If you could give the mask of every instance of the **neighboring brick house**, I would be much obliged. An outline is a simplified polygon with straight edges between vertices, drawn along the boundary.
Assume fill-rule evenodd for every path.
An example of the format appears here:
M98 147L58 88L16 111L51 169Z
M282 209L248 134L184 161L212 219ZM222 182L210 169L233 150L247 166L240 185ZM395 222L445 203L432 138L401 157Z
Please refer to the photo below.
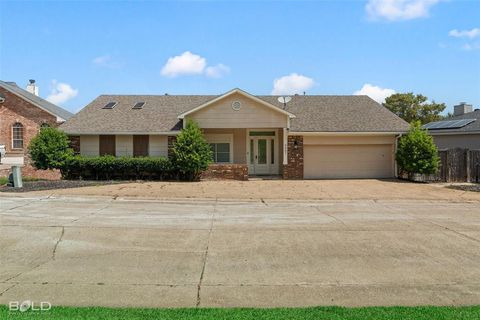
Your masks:
M77 152L84 156L114 155L119 156L168 156L176 136L189 118L198 123L212 149L214 165L203 176L217 178L230 178L243 180L256 175L277 175L287 179L375 178L390 178L395 176L395 157L396 139L409 128L409 124L367 96L322 96L296 95L287 100L277 96L255 96L239 89L234 89L224 94L215 96L189 95L101 95L65 123L59 127L69 135Z
M6 153L1 159L0 170L0 176L8 176L11 165L22 165L23 176L51 179L56 179L60 177L58 172L54 171L35 170L31 165L28 154L28 146L31 140L39 131L42 126L49 126L56 127L70 118L73 114L43 99L38 96L38 88L35 84L35 80L30 80L26 90L22 89L12 82L8 82L0 81L0 148L5 149Z

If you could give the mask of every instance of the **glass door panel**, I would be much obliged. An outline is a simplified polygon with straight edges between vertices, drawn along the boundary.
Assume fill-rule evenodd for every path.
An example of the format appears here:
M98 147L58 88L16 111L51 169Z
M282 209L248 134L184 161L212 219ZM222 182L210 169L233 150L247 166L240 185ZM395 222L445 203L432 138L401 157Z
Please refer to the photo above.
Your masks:
M258 156L257 163L260 164L267 164L267 140L265 139L258 139Z
M250 164L254 164L254 140L252 139L250 139Z

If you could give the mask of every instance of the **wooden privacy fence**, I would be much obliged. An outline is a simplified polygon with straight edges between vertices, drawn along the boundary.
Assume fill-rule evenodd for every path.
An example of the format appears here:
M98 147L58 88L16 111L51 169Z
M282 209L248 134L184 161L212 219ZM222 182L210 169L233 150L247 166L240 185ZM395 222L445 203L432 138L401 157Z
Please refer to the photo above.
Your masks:
M421 181L454 182L480 182L480 150L474 150L455 148L455 149L441 150L437 151L440 159L440 166L437 174L416 176L414 180Z

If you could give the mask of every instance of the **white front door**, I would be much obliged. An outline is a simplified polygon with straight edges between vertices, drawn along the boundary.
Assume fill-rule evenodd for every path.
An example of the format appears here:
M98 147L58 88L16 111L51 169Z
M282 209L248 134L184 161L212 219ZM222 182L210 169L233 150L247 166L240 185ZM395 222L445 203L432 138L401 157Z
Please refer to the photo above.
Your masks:
M253 175L257 175L278 174L278 167L276 139L275 135L271 136L266 136L256 135L254 136L249 136L249 173Z

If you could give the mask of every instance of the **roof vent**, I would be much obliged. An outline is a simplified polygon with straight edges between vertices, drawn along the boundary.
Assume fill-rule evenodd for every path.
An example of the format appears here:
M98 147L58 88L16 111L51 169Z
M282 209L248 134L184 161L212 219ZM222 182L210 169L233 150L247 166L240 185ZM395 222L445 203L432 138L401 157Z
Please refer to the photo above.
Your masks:
M110 102L106 104L103 108L104 109L113 109L117 104L117 102Z
M132 109L142 109L145 104L145 102L137 102L133 107Z

